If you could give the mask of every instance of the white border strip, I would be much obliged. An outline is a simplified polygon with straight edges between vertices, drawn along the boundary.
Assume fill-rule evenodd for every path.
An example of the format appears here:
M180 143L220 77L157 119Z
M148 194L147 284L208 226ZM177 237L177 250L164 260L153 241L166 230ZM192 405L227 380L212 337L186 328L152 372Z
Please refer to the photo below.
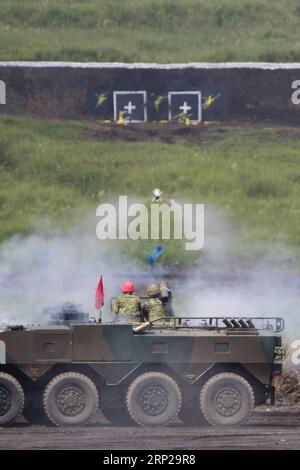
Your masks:
M201 91L183 91L177 92L179 91L170 91L172 92L168 92L168 108L169 106L168 113L168 117L169 121L172 121L172 114L171 107L172 95L184 95L182 94L189 95L198 95L198 119L197 121L193 120L190 121L193 122L201 122L202 118L202 106L201 95Z
M206 69L210 70L217 69L250 69L273 70L286 69L291 70L295 69L300 70L300 62L294 63L279 63L257 62L237 62L203 63L172 63L168 64L146 63L129 63L111 62L107 63L91 62L54 62L38 61L34 62L26 61L0 61L0 67L21 67L44 68L71 68L94 69L118 68L121 69L153 69L162 70L185 69L191 68L198 69Z
M144 120L130 120L131 123L138 123L147 122L147 92L145 91L114 91L113 94L113 99L114 115L114 119L115 123L118 119L117 112L117 95L139 94L142 94L144 98L143 102L144 108Z

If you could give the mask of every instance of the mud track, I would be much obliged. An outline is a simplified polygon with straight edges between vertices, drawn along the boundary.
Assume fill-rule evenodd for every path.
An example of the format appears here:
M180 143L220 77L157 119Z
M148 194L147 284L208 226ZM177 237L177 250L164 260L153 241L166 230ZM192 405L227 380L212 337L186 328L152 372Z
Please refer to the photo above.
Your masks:
M30 426L23 420L8 428L0 428L0 449L22 450L37 449L49 449L53 450L64 449L113 450L136 450L143 449L151 451L156 450L235 449L300 449L300 407L294 408L280 407L271 409L265 406L257 409L248 424L241 427L224 429L204 426L195 428L191 427L184 427L179 421L170 427L157 429L147 428L140 428L130 427L112 427L100 415L95 423L83 428L61 428L41 426Z

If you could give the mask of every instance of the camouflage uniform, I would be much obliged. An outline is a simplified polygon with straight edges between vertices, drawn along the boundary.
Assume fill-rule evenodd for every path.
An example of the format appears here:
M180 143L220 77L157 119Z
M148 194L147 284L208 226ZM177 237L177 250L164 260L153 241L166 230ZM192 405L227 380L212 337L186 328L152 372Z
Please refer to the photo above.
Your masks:
M116 301L113 307L113 314L119 315L120 321L124 322L135 323L140 323L141 319L141 303L139 297L131 294L124 294L117 297Z
M164 281L163 280L160 284L160 298L163 303L165 314L165 315L169 317L174 316L174 312L172 304L172 293L168 286L168 284Z
M145 303L143 309L144 307L144 313L148 320L152 322L153 321L165 316L165 312L163 303L162 302L159 298L149 298ZM162 324L163 320L155 321L155 325Z
M160 298L160 286L157 284L150 284L147 289L148 294L149 298L145 303L143 307L143 314L150 322L154 321L156 322L153 325L160 326L168 324L168 321L163 319L156 321L158 319L166 316L165 306Z

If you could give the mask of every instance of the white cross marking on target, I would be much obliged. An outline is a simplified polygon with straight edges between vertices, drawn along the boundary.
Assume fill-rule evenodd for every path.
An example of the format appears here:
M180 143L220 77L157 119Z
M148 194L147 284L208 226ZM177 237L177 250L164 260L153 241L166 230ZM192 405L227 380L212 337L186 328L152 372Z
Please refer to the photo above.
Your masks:
M186 115L188 111L192 109L192 107L187 105L187 103L185 100L183 105L179 107L180 111L181 109L185 115Z
M131 101L130 100L127 106L124 106L124 109L126 109L128 113L129 114L131 115L133 110L136 109L136 106L133 105Z
M202 118L201 92L202 91L168 91L168 108L169 106L168 114L168 118L171 122L172 119L177 117L178 112L177 110L175 116L175 109L173 111L174 115L172 115L172 98L178 95L186 95L181 97L184 100L188 99L188 95L192 95L192 96L196 97L197 103L197 116L195 116L196 112L192 113L195 117L192 119L196 122L201 122ZM193 111L193 107L187 105L187 101L184 101L182 106L176 108L182 110L185 116L187 115L187 111Z
M127 117L130 116L130 122L133 123L147 122L147 91L132 91L113 91L114 121L117 121L119 117L120 111L123 110L127 111L128 115ZM127 95L127 99L125 102L128 100L128 105L124 106L120 102L120 107L118 104L118 98ZM134 106L132 100L134 95L138 96L140 101L135 102ZM132 119L132 116L136 115L138 110L140 111L139 119L136 118ZM135 113L132 112L135 110Z

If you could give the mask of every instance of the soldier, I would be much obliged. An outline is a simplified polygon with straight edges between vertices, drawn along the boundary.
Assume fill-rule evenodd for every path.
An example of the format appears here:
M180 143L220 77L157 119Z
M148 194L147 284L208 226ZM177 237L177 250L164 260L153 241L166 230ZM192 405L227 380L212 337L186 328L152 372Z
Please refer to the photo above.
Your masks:
M149 299L145 303L143 307L143 316L151 322L165 316L165 311L163 303L160 298L161 293L160 290L160 286L157 284L150 284L147 289ZM165 323L163 319L155 322L155 325L160 325Z
M133 283L129 281L123 283L122 288L123 294L117 297L116 301L112 309L114 314L117 315L122 322L136 323L140 323L142 320L142 313L141 302L139 297L133 294L135 292L135 288Z
M165 315L168 316L174 316L174 312L172 304L172 296L173 298L172 292L169 287L167 283L168 282L162 281L160 284L160 298L164 306Z

